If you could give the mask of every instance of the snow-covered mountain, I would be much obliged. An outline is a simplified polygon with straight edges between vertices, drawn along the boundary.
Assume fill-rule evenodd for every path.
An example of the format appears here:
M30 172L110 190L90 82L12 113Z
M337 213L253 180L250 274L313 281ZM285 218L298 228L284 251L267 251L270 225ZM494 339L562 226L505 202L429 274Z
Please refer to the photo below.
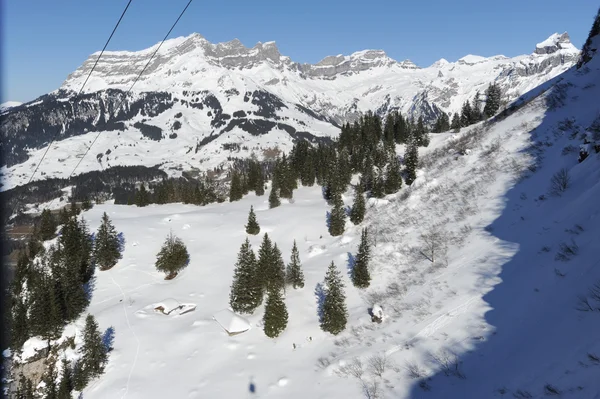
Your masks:
M22 104L21 102L13 101L7 101L5 102L0 104L0 113L8 110L11 108L17 107L18 106Z
M337 134L341 123L355 120L362 113L372 110L381 115L396 109L412 117L424 116L429 122L442 112L457 112L465 101L495 81L501 86L505 100L509 101L563 72L576 62L579 51L571 44L567 33L553 35L537 45L531 54L511 58L499 55L487 58L468 54L454 63L442 59L425 68L420 68L408 60L397 62L380 50L359 51L348 56L329 56L315 64L300 64L281 54L274 42L260 43L249 49L238 40L213 45L198 34L167 40L131 92L125 95L157 45L138 52L116 51L104 53L80 97L75 98L99 53L94 54L69 76L59 89L19 108L2 112L3 149L5 165L1 171L7 182L3 190L21 184L28 179L32 167L41 157L45 146L54 135L59 136L36 179L54 176L64 178L76 164L98 132L102 132L89 155L83 161L77 172L100 169L116 165L163 165L164 170L208 169L219 165L229 157L247 157L253 152L260 158L265 150L276 147L286 152L296 137L305 137L314 141L325 140Z
M528 92L495 117L453 133L433 134L430 146L419 149L420 164L415 182L382 199L370 198L365 220L356 226L348 221L341 237L328 234L326 214L330 209L319 186L295 189L293 201L283 200L281 206L269 210L267 196L246 195L242 200L208 205L172 204L140 207L103 203L82 214L96 232L105 211L125 238L123 257L113 269L97 272L89 312L97 318L100 328L115 334L105 373L82 392L85 399L106 398L321 398L547 398L598 399L600 362L600 255L598 247L600 204L600 83L600 32L588 42L588 60ZM285 331L274 340L263 333L264 306L245 316L251 329L230 337L213 318L227 307L237 251L246 237L244 227L252 205L262 230L280 247L286 261L296 241L305 277L305 288L285 290L285 303L290 316ZM318 324L325 269L332 261L343 274L348 312L348 327L336 337L322 331ZM182 239L190 253L190 265L174 279L166 281L154 266L163 238L172 232ZM363 228L367 228L372 241L370 267L372 282L366 290L354 287L349 277ZM166 315L155 311L156 307L177 302L196 307L192 313ZM49 342L36 337L27 340L21 359L43 351ZM68 326L56 346L71 336L81 337L82 319ZM381 324L373 322L368 311L380 304L385 316ZM71 346L64 345L53 361L78 356ZM423 255L434 234L441 239L435 245L436 260ZM354 199L351 188L341 196L348 207ZM260 247L261 235L248 237L255 251Z

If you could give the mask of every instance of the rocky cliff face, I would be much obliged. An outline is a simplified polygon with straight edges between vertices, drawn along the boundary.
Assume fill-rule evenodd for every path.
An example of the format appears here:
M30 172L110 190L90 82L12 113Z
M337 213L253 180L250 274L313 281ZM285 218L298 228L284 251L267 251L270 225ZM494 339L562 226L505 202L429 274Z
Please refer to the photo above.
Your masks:
M119 51L105 52L80 96L76 96L98 55L94 54L69 76L58 90L29 103L1 111L3 173L10 181L6 188L25 181L45 147L54 136L57 140L39 177L61 176L77 156L84 154L97 133L102 133L91 152L82 163L81 172L122 164L151 166L160 164L175 170L213 167L233 157L261 156L262 152L275 147L285 151L298 136L316 141L327 140L336 135L340 124L353 121L366 111L373 110L382 116L396 109L413 118L423 117L432 122L441 112L455 112L478 91L483 92L492 81L501 85L505 100L509 101L571 67L577 61L578 53L566 33L553 35L537 46L532 54L509 58L504 56L484 57L468 55L453 63L443 59L426 68L420 68L408 60L397 62L380 50L359 51L348 56L340 55L326 57L316 64L300 64L281 54L274 42L259 43L249 49L238 40L214 45L198 34L166 41L130 94L125 95L156 46L137 52Z

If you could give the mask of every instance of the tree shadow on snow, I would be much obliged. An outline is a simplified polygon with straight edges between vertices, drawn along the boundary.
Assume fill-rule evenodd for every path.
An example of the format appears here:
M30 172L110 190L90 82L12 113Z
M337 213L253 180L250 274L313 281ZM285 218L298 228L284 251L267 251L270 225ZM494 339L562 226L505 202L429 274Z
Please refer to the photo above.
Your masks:
M111 352L113 349L113 345L115 336L115 332L114 327L110 326L112 327L107 328L104 333L102 337L102 342L106 352Z
M592 228L586 208L594 212L599 208L592 195L577 197L577 208L564 213L563 209L573 207L577 193L566 191L562 197L548 197L547 192L552 175L562 167L569 168L575 186L592 185L585 177L592 174L589 163L598 162L593 155L578 165L577 154L560 154L564 143L581 144L579 138L567 142L568 132L563 132L557 143L553 143L559 123L574 112L574 108L567 105L552 112L547 111L538 127L530 131L532 144L522 151L537 160L536 171L515 185L505 194L500 215L480 233L494 249L492 253L485 253L475 262L482 267L475 287L486 287L490 290L482 297L488 308L482 320L475 316L466 329L470 337L459 343L448 343L442 351L430 354L429 360L418 366L432 369L435 373L427 377L412 375L414 384L406 398L441 398L544 397L550 383L561 391L578 390L562 376L586 370L586 358L574 359L573 350L599 352L600 344L593 344L593 331L600 331L600 319L576 310L578 289L584 295L587 288L600 278L600 270L589 263L581 253L567 264L556 259L558 243L572 239L567 230L577 222L585 229ZM550 85L551 81L526 94L512 104L524 103ZM592 398L598 383L588 379L581 388ZM578 121L586 128L590 112ZM492 118L498 122L507 116L509 112ZM584 231L574 239L584 241ZM499 264L499 270L485 264ZM516 106L510 112L519 111Z
M351 277L352 277L353 271L355 266L356 260L355 256L350 252L347 252L348 260L347 264L347 268L348 276Z
M323 283L320 282L316 284L315 291L315 295L317 302L317 315L319 319L319 322L321 322L323 317L323 307L326 295L326 292Z

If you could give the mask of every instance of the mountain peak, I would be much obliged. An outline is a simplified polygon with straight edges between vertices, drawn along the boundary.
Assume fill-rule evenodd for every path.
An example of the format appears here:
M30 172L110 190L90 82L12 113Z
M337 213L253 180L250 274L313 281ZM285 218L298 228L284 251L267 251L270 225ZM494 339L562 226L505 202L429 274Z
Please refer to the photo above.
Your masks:
M535 54L551 54L561 50L573 51L578 52L577 48L571 43L569 33L565 32L561 34L557 33L550 35L547 39L542 42L536 44L536 47L534 51Z

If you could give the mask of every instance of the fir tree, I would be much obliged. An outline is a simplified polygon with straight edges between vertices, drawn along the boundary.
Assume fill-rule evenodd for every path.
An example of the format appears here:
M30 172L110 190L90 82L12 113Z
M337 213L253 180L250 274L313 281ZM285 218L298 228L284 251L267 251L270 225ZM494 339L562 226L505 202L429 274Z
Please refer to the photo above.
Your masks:
M83 201L81 206L83 210L90 210L93 206L89 198L89 197L86 196Z
M399 160L395 153L394 153L392 158L387 168L386 180L385 181L385 191L388 195L396 192L401 189L402 184L401 165Z
M182 240L171 233L167 237L161 249L157 255L157 259L155 265L158 270L167 274L168 275L164 278L168 280L175 278L179 271L180 271L188 265L189 261L189 255L186 247Z
M248 234L255 235L259 234L260 230L260 227L256 219L256 216L253 210L253 206L251 206L251 207L248 218L248 222L246 226L245 226L247 235Z
M355 196L354 203L351 210L350 215L350 219L352 223L356 225L360 224L363 220L365 215L366 209L365 200L362 189L362 185L358 184L355 188Z
M371 192L371 196L377 198L383 198L385 195L385 181L383 173L383 171L379 170L378 170L375 178Z
M267 233L265 233L260 247L258 253L258 260L257 265L256 278L261 289L261 302L262 300L262 295L267 288L269 279L269 274L272 270L273 256L273 246L271 241Z
M240 176L238 172L234 170L232 173L232 176L229 199L230 201L231 202L240 200L243 196L243 191L242 182Z
M63 358L61 363L62 367L61 378L59 385L58 392L58 399L72 399L71 393L73 389L73 382L71 370L71 366L65 358Z
M56 229L57 227L55 219L49 209L45 209L42 211L39 232L39 238L43 241L50 240L54 238L56 233Z
M255 255L247 237L240 249L237 262L235 266L234 274L234 278L230 293L230 299L229 303L231 307L235 312L244 313L252 313L260 304L262 300L261 295L261 289L260 282L257 277L257 264Z
M44 399L58 399L58 395L56 383L57 373L53 362L49 362L48 368L42 378L45 385L44 390Z
M418 148L412 139L407 146L404 161L406 168L406 176L405 178L406 184L411 185L416 178L416 172L418 165Z
M63 207L59 212L58 224L61 225L63 225L67 223L70 217L69 213L66 208L67 207Z
M107 270L113 267L121 257L120 250L119 237L106 212L103 212L102 221L95 238L94 250L93 255L96 262L99 266L101 270Z
M81 211L81 210L77 205L75 200L74 199L71 201L70 210L70 215L76 217Z
M462 107L460 120L461 122L461 127L465 127L469 126L472 122L472 111L470 103L468 99L463 105Z
M323 304L323 311L321 323L321 328L325 331L330 333L336 335L345 329L348 316L345 301L344 286L341 280L341 275L333 262L329 266L325 277L326 295Z
M362 288L367 288L370 284L371 279L368 267L370 258L370 246L369 246L367 229L362 229L361 240L358 251L352 271L352 281L355 287Z
M291 258L290 262L287 267L286 272L286 283L291 286L295 289L304 287L304 276L302 271L301 264L299 256L299 252L297 248L296 241L294 240L293 246L291 254Z
M272 246L272 253L269 273L268 274L268 279L267 288L269 291L276 290L285 289L285 264L282 257L282 254L278 247L276 243Z
M146 186L142 183L139 190L137 192L136 190L135 200L135 204L139 207L144 207L148 205L150 201L149 194L145 187Z
M27 378L22 374L20 374L19 381L17 389L15 393L15 399L33 399L35 398L34 394L33 383Z
M271 191L269 197L269 208L271 209L280 206L281 203L278 194L276 186L272 186Z
M11 348L16 349L22 347L26 340L30 337L27 316L27 309L21 297L13 297L13 303L10 315L11 317L10 330Z
M495 115L500 107L501 99L501 90L499 86L495 84L490 84L486 90L486 100L483 112L484 112L485 116L489 118Z
M278 336L284 331L287 326L288 320L288 314L287 309L282 297L281 290L279 289L273 289L269 291L265 307L265 311L263 319L263 323L265 335L271 338L274 338Z
M106 351L98 325L94 317L89 313L86 318L83 336L83 344L81 350L82 357L81 362L81 372L84 373L88 380L98 377L104 372L104 368L108 358L107 349Z
M483 119L483 115L481 105L482 99L481 101L481 96L479 91L477 91L474 98L472 103L471 118L471 124L476 123L482 120Z
M345 229L345 221L346 215L341 195L337 194L334 198L333 203L333 207L330 215L329 222L329 233L333 236L338 236L343 234Z
M455 130L454 131L454 132L458 132L460 131L461 125L460 117L458 113L454 113L451 124L451 129Z

